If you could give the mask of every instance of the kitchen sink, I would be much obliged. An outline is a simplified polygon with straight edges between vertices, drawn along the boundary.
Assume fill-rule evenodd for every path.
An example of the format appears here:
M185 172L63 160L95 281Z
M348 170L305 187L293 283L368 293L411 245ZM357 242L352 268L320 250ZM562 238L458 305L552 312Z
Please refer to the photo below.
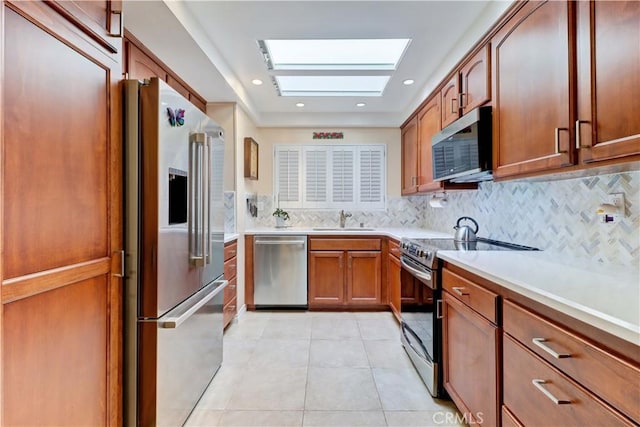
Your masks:
M321 227L317 228L313 228L314 231L373 231L376 229L372 228L362 228L360 227L346 228L324 227Z

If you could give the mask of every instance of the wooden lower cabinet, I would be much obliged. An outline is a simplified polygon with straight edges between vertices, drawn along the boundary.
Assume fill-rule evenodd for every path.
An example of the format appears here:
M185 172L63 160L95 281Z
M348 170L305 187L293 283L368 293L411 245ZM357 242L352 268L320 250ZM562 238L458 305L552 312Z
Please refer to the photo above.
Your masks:
M445 291L443 295L443 345L444 367L444 386L454 402L470 424L493 426L499 425L499 401L500 367L499 363L500 331L498 327L477 313L462 302Z
M612 410L609 406L565 375L545 362L506 333L503 340L504 364L504 404L524 426L542 425L556 426L631 426L635 424Z
M331 305L344 304L345 300L344 283L344 267L345 251L310 251L308 259L308 282L309 286L308 293L308 301L310 307L318 305Z
M233 241L225 244L224 251L224 278L230 282L224 290L223 315L223 327L226 328L233 319L237 313L237 241Z
M310 308L335 307L379 307L383 304L382 297L382 263L381 242L380 238L372 239L349 239L315 238L309 240L308 267L308 304Z
M347 253L347 293L346 302L351 305L374 304L379 304L381 301L381 253L376 251L351 251Z
M389 255L388 259L387 276L387 280L389 291L389 304L392 311L398 320L400 320L401 312L401 277L402 267L399 259L393 255Z

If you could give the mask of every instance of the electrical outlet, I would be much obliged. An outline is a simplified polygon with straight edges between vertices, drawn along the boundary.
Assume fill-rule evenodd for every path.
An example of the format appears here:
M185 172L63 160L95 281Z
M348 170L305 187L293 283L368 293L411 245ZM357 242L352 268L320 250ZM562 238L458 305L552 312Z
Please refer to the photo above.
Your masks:
M625 193L613 193L615 194L610 194L606 196L605 203L610 204L614 206L619 207L621 210L622 215L624 216L625 205L624 194Z

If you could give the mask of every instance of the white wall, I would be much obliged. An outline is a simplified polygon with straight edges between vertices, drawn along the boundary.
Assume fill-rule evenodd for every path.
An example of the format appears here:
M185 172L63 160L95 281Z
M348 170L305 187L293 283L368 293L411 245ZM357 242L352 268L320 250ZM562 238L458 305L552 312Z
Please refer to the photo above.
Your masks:
M206 109L207 115L217 122L224 130L225 146L225 151L224 156L225 160L224 173L224 191L235 191L236 184L235 169L236 148L235 115L236 103L208 103Z

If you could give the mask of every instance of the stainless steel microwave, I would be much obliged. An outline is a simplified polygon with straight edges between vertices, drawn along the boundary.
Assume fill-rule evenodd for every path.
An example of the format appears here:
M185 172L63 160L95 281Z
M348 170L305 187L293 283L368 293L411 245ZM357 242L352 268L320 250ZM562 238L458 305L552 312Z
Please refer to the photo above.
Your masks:
M492 114L491 107L480 107L471 111L446 127L432 138L432 149L433 177L435 181L469 182L492 180Z

